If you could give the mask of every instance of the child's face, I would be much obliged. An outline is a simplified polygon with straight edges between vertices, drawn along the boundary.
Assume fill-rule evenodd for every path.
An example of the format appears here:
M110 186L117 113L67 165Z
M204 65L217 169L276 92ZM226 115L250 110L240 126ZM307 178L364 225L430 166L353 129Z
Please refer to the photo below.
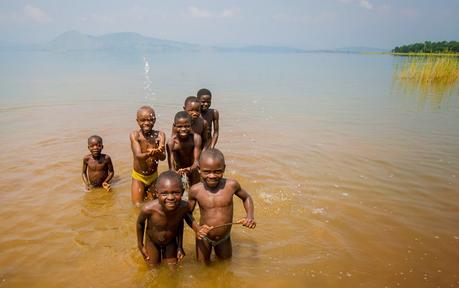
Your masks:
M192 131L191 124L189 120L190 119L184 118L178 118L174 124L174 126L175 132L177 136L183 139L184 138L188 137L188 136Z
M198 102L189 102L185 105L184 110L194 119L198 118L200 115L200 103Z
M197 99L199 99L201 106L201 111L207 111L211 105L211 96L209 95L202 95Z
M88 142L88 148L90 152L93 157L99 157L103 148L103 144L102 143L99 139L95 138L91 138Z
M158 200L160 204L165 210L170 211L176 210L179 206L182 196L183 191L181 186L179 182L175 179L163 178L156 187Z
M156 119L154 111L146 109L139 111L137 115L137 122L143 133L147 133L151 132L154 126Z
M225 170L225 165L224 161L219 158L209 157L204 157L199 163L200 175L203 181L208 187L213 188L217 186L222 178Z

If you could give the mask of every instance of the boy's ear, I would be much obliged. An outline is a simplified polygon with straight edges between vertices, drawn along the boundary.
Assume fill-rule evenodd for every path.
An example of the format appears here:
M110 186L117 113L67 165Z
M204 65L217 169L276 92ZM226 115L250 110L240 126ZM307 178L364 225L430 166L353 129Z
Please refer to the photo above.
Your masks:
M101 151L104 147L104 145L101 145Z

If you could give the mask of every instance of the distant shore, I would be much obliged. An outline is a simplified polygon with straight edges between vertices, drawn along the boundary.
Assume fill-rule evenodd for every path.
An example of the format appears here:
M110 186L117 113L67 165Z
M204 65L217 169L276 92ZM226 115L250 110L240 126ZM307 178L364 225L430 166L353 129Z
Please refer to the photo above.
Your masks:
M398 56L442 56L455 57L459 57L459 53L432 53L418 52L420 53L414 52L409 52L405 53L397 52L361 52L361 54L380 54Z

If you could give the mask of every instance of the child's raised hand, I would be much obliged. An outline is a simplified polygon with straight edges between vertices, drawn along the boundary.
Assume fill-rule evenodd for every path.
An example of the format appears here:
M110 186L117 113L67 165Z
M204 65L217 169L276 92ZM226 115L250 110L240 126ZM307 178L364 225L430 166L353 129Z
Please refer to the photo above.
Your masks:
M109 183L107 182L103 182L102 185L103 188L109 192L111 191L111 187Z
M243 218L237 221L237 223L239 223L246 227L253 229L256 227L256 223L254 219L250 218Z
M204 224L197 229L196 236L200 241L201 239L202 241L203 237L207 236L208 232L213 229L213 226L209 226Z
M177 250L177 260L179 261L183 260L183 259L185 256L186 255L182 247L179 247Z

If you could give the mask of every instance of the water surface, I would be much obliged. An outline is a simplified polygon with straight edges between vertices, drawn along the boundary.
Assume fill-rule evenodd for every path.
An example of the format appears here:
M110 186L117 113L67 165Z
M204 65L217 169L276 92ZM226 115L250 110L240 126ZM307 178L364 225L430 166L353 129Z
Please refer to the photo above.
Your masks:
M459 281L459 128L459 95L457 85L443 89L432 89L424 94L394 79L394 69L400 59L385 55L323 54L144 54L71 52L67 53L30 52L0 52L0 204L0 284L6 287L154 287L234 287L306 287L459 287ZM232 232L234 255L231 261L205 267L195 262L194 236L190 228L185 231L186 258L173 273L166 268L148 270L136 248L135 222L138 211L130 205L130 173L132 161L128 134L136 128L135 111L142 105L153 105L159 118L155 127L169 133L174 113L181 109L184 99L204 86L214 93L212 106L221 112L221 131L218 146L227 158L226 176L237 179L254 198L257 229L251 230L235 227ZM112 194L99 189L84 193L81 177L82 158L87 152L87 137L97 133L104 138L104 152L112 157L115 169ZM235 198L235 216L245 216L242 204ZM160 171L167 169L163 161Z

